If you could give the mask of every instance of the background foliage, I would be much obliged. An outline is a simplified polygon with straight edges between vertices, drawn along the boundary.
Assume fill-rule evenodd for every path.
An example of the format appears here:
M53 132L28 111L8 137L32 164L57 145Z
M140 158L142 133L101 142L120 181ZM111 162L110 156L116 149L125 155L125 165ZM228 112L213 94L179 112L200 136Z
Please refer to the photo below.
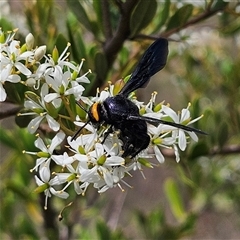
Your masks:
M13 1L5 2L2 9L10 4L10 12L2 15L0 25L4 31L19 27L18 39L23 40L26 33L31 32L34 36L38 45L45 44L51 49L56 45L60 51L65 48L67 41L71 42L71 59L79 63L85 57L84 71L92 69L91 82L85 94L94 95L97 87L103 88L110 81L114 82L130 73L140 56L153 39L164 36L170 40L170 52L167 67L152 80L147 89L159 91L158 99L168 101L177 108L191 101L194 118L204 113L204 117L197 126L210 134L206 137L202 137L198 143L192 144L182 156L179 165L173 161L171 150L164 152L169 160L158 168L144 170L146 181L136 174L129 182L135 187L120 193L119 189L111 189L105 194L98 196L95 191L88 191L86 196L66 201L51 198L47 211L43 210L43 196L34 194L35 182L30 170L34 164L31 156L23 155L21 150L26 149L34 151L34 136L28 134L25 130L12 125L5 125L10 116L14 116L21 106L21 99L17 99L17 105L1 104L0 116L2 120L0 133L1 147L1 214L0 223L2 239L97 239L178 239L185 236L189 238L237 238L240 234L240 203L240 164L239 160L240 148L240 57L239 53L240 7L239 1L228 1L216 0L191 2L175 1L114 0L72 1L50 1L21 1L19 6L13 6ZM64 210L62 222L58 221L59 212L71 201L75 202ZM150 94L145 91L139 91L141 99L150 99ZM3 146L7 146L9 151L5 154Z

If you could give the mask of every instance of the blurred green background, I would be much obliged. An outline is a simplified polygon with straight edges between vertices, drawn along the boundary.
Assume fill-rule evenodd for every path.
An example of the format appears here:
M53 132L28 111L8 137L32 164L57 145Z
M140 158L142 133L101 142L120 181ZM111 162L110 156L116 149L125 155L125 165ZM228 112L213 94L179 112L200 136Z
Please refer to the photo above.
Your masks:
M133 177L126 180L133 188L126 187L123 193L118 187L100 195L93 189L88 190L87 195L65 200L50 198L47 211L43 209L44 196L32 193L36 186L33 175L29 170L34 164L34 158L22 154L23 149L33 150L34 136L28 134L26 130L18 128L14 122L14 116L7 114L14 106L10 103L0 103L1 128L0 137L1 171L1 194L0 239L7 239L240 239L240 84L240 2L218 0L200 1L110 0L14 1L0 1L1 16L0 25L4 31L20 28L16 38L23 42L26 35L30 32L34 35L37 46L45 44L50 52L56 44L60 52L65 47L67 42L71 43L71 60L79 63L82 58L86 59L83 70L91 69L93 73L89 76L91 83L86 88L85 95L94 95L97 87L104 88L108 81L115 81L130 74L138 59L152 41L159 37L168 37L170 51L167 66L151 80L147 88L137 92L139 100L148 101L153 91L159 92L157 98L159 102L164 100L177 110L187 106L191 102L192 117L197 117L204 113L204 117L195 126L210 134L200 138L198 143L191 144L186 152L182 153L180 162L176 164L172 150L162 151L166 157L165 163L152 169L143 168L145 180L139 172L133 172ZM72 200L73 205L64 209L62 221L58 221L59 212Z

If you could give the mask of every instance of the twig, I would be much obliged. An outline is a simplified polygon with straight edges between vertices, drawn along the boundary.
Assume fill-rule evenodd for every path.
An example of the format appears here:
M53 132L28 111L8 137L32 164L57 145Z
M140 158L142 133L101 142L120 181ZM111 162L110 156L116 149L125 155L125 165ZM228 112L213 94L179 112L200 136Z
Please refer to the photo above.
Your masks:
M127 1L121 4L121 9L122 9L119 23L117 29L113 35L103 46L103 50L107 60L108 65L108 69L112 69L111 68L116 57L118 53L121 49L124 43L128 38L130 34L130 19L132 11L139 1L140 0L127 0ZM105 83L106 79L102 79L98 76L93 85L90 94L94 95L97 87L101 86ZM102 18L107 18L106 16Z
M188 21L184 24L183 25L172 29L168 31L161 34L161 37L165 37L166 38L175 33L183 29L200 22L212 16L218 12L223 11L225 7L221 9L211 10L208 7L206 11L202 13Z
M103 16L103 27L104 35L105 33L106 42L108 42L108 40L112 38L112 30L110 18L109 3L109 1L107 0L103 0L102 2L101 0L101 4Z
M236 154L240 154L240 145L236 145L238 144L234 145L229 145L225 146L222 148L217 147L217 146L210 150L208 154L206 155L209 156L223 155ZM163 149L162 152L165 157L170 158L175 158L174 150L167 149Z
M22 108L22 106L18 106L11 104L5 103L1 103L0 106L0 119L3 119L8 117L15 116Z
M220 149L219 147L215 147L210 151L210 155L223 155L232 154L236 154L240 153L240 145L235 144L237 145L232 145L224 146L224 147Z
M165 38L169 38L169 36L177 32L190 26L198 23L212 16L218 12L219 12L225 9L224 8L215 10L210 10L210 8L208 7L205 12L202 13L188 21L184 24L178 27L172 29L168 31L164 32L159 35L152 35L138 34L131 39L146 39L155 40L161 37Z

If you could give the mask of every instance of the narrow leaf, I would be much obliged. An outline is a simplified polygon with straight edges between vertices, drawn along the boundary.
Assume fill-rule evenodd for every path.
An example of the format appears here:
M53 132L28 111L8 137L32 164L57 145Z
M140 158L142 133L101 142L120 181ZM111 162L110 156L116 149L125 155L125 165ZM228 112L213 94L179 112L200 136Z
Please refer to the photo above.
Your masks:
M93 0L93 7L97 16L97 21L98 25L101 29L103 28L102 23L103 25L102 14L102 9L101 7L102 1L95 0L94 2Z
M91 22L85 10L80 2L75 0L76 1L68 0L67 1L67 3L70 8L75 15L79 22L85 26L85 28L92 32L92 29Z
M100 52L97 52L95 56L95 71L101 79L105 79L107 74L108 66L106 58L104 54Z
M170 8L171 3L170 0L165 0L164 6L161 12L159 18L160 16L160 20L157 28L155 29L160 29L166 22L169 16Z
M157 8L157 4L156 0L147 1L145 0L140 0L133 12L130 20L130 24L131 36L133 36L135 35L148 25L152 20L156 12Z
M209 154L209 147L208 147L206 142L204 141L200 141L194 145L191 150L189 157L189 159L193 160L199 157Z
M218 134L218 143L221 149L224 146L228 139L228 126L226 122L224 120L218 127L217 136Z
M176 219L181 222L182 221L185 219L186 215L184 209L183 203L177 186L175 182L172 178L168 178L165 183L164 186L165 193L169 202L172 212Z
M229 2L222 0L215 0L212 6L211 10L215 11L224 9L229 3Z
M166 31L168 31L175 28L178 28L184 25L191 16L193 10L193 6L192 4L188 4L186 5L185 5L176 11L176 12L170 19L168 23Z

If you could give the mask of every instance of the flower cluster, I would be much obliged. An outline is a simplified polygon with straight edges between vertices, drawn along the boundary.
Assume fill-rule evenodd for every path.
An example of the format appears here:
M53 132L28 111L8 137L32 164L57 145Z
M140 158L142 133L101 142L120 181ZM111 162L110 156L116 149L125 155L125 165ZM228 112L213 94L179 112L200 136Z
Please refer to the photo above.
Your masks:
M81 83L89 83L87 76L90 71L81 75L83 60L79 65L69 62L68 44L60 56L55 47L51 54L46 55L46 46L34 47L34 37L30 33L26 38L26 42L22 45L14 39L15 31L6 36L0 31L1 39L1 62L0 101L4 101L8 98L4 87L5 81L27 85L29 90L25 92L24 113L20 113L21 118L30 114L32 118L28 125L29 133L43 133L38 135L34 145L40 150L36 152L23 151L36 156L36 162L31 171L36 173L35 177L37 185L36 192L44 192L46 196L45 208L47 205L47 200L52 194L61 198L68 198L67 189L71 184L77 194L84 194L90 184L101 193L110 188L117 186L123 189L121 184L127 184L124 179L133 170L141 170L142 166L153 167L148 159L155 157L160 163L164 162L163 148L173 149L176 157L176 162L180 161L179 150L184 151L190 139L197 141L199 137L193 132L185 131L172 126L161 124L154 126L148 123L148 133L151 139L148 147L133 159L122 157L123 151L123 144L119 137L119 131L112 132L105 140L105 134L110 126L102 125L97 129L90 122L86 124L88 115L76 105L74 101L81 101L87 110L94 102L102 102L107 98L116 94L119 90L119 82L114 85L110 83L108 87L102 91L98 91L95 97L83 97L84 88ZM175 123L187 125L200 119L191 120L189 108L190 104L178 113L163 103L155 104L156 93L153 93L148 104L137 101L135 97L131 96L133 102L138 106L140 113L144 116L159 119L167 119ZM77 128L82 128L81 132L75 140L71 138ZM52 139L48 137L47 132L56 133ZM46 127L50 131L45 131Z

